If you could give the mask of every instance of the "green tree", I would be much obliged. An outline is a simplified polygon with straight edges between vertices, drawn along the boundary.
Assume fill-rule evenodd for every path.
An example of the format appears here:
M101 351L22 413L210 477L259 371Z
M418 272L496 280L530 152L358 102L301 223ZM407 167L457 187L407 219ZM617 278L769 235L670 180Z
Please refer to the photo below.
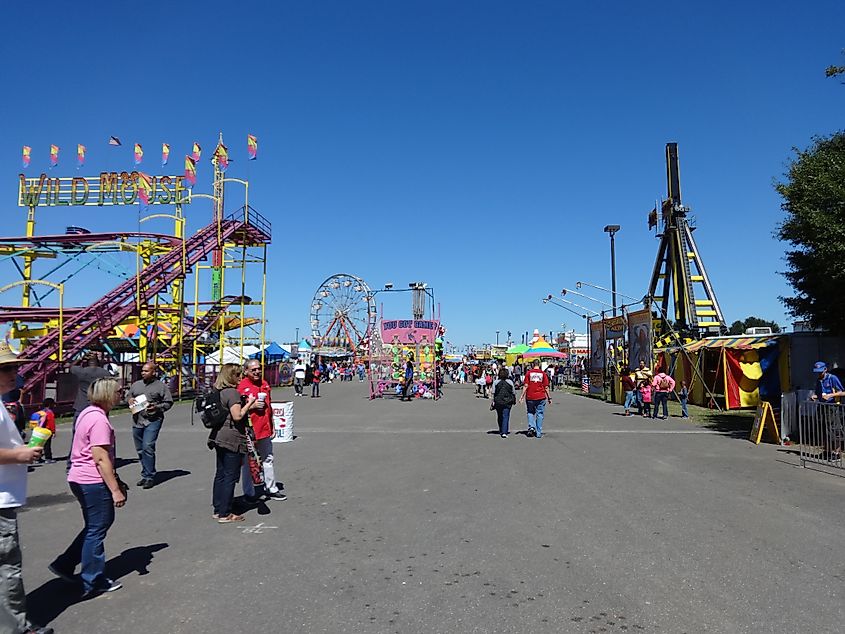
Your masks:
M841 66L831 65L825 70L826 77L835 77L841 75L845 75L845 65ZM845 54L845 50L843 50L843 54Z
M842 306L845 293L845 132L839 132L827 137L815 137L812 146L805 150L794 148L795 156L789 163L785 181L775 184L776 189L783 199L781 207L787 216L775 232L778 238L788 242L793 248L785 253L787 269L783 274L795 291L795 296L780 298L790 313L832 332L845 334L845 311Z
M740 335L745 333L748 328L757 327L770 327L773 333L779 333L781 329L777 322L765 320L758 317L750 316L742 321L738 320L733 322L730 327L729 334L734 335Z

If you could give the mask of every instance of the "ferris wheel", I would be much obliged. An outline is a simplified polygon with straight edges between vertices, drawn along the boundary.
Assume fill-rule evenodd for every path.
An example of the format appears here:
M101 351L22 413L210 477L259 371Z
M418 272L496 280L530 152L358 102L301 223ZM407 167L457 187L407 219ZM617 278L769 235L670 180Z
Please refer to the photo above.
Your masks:
M374 295L366 283L359 277L347 274L337 274L328 278L320 285L315 293L311 305L310 322L315 348L330 347L345 348L353 352L361 346L375 330L377 316Z

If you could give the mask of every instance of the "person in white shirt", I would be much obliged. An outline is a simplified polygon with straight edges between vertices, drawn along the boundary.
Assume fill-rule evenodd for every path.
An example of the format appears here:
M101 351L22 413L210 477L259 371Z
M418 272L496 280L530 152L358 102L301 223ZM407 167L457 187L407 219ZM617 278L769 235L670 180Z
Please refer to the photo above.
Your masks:
M307 369L304 361L301 357L296 363L293 370L294 374L294 382L295 396L301 397L303 394L303 388L305 381Z
M0 631L14 633L31 633L52 634L52 628L40 628L31 624L26 618L26 597L22 576L22 557L18 532L17 509L26 503L27 465L42 457L43 448L39 447L30 448L26 446L5 407L0 407ZM17 365L25 361L16 357L6 342L0 340L0 394L14 390Z

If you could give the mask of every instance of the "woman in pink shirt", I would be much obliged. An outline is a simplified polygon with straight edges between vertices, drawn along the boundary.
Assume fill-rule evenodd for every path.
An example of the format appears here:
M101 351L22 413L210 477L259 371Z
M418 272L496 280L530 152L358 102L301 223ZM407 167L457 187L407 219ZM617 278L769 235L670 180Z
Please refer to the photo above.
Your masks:
M114 465L115 453L115 435L107 414L122 399L119 382L110 378L100 378L91 384L87 393L90 405L81 412L76 423L70 459L71 465L67 476L70 487L81 506L85 526L69 547L49 567L52 572L63 579L76 583L74 572L77 565L81 564L81 576L85 598L120 589L122 584L105 577L105 561L104 542L108 530L115 520L115 508L123 507L126 500L126 486L117 476Z

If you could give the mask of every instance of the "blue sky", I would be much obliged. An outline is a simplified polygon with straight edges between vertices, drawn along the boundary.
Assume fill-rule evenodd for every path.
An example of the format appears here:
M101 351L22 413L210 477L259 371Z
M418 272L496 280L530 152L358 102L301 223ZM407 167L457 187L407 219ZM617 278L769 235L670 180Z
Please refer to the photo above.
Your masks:
M772 235L782 215L772 182L783 173L792 147L843 128L845 85L823 77L826 65L843 63L845 2L654 2L340 1L205 3L201 11L153 1L122 15L106 3L14 3L5 8L0 40L6 97L0 106L0 200L4 201L4 235L23 235L25 215L15 205L22 144L33 147L32 175L46 167L51 142L63 147L57 175L75 176L75 144L88 146L86 173L130 168L133 141L145 145L145 169L157 173L160 142L171 143L174 174L195 139L209 152L222 130L234 161L228 175L250 179L250 203L273 222L268 309L270 336L286 341L307 330L310 299L322 280L339 271L360 275L373 287L422 279L435 289L450 341L460 344L494 341L496 332L584 327L579 317L540 303L539 298L582 280L610 286L609 246L603 225L621 224L617 240L618 290L638 297L646 291L658 243L647 229L646 214L665 191L664 144L679 142L683 197L697 219L699 248L728 322L753 314L785 324L789 321L776 297L790 293L780 274L784 247ZM137 209L83 208L73 211L74 223L96 230L137 228ZM68 292L67 303L85 304L117 281L103 272L88 272ZM62 232L69 216L42 209L38 233ZM408 294L391 296L384 313L401 318L411 311ZM187 212L192 232L210 220L211 206L198 204ZM246 162L245 134L259 136L259 161ZM210 168L201 166L197 191L210 191ZM6 260L0 263L0 280L15 278ZM120 150L105 145L110 134L122 138Z

